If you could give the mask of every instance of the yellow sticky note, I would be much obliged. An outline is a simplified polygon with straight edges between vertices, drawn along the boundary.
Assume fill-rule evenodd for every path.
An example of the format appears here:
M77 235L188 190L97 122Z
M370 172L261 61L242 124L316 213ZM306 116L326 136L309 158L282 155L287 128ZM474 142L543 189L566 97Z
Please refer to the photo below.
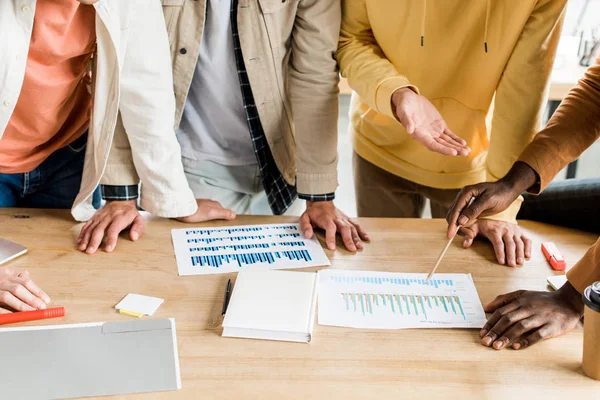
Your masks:
M142 313L134 312L126 310L120 309L118 310L120 314L131 316L135 317L140 318L145 314Z

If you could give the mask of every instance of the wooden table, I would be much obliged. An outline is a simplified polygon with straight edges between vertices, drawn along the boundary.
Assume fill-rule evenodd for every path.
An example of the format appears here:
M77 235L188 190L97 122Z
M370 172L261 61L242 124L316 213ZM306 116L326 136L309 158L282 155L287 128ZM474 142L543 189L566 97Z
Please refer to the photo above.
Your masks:
M140 293L166 299L154 318L174 317L176 321L183 388L177 392L157 393L136 396L142 398L298 399L437 398L511 399L522 398L593 398L600 393L600 383L587 378L581 372L582 328L565 336L541 343L524 351L496 351L479 345L478 330L356 330L316 325L314 339L310 345L267 341L221 338L221 307L226 281L234 274L184 277L178 277L169 230L184 225L170 220L150 220L143 238L137 244L121 239L115 253L89 256L74 250L74 240L78 229L67 211L22 210L0 209L0 236L27 245L30 254L11 262L10 266L27 268L53 299L53 304L65 306L68 314L64 319L31 322L26 325L77 323L101 321L125 321L128 317L117 314L113 307L126 293ZM462 249L458 240L451 247L439 272L471 272L483 303L489 302L498 294L522 288L544 290L546 277L552 273L539 249L540 240L554 240L571 266L597 238L592 235L536 223L522 222L534 239L533 259L524 267L515 269L496 265L491 247L485 242L476 243L470 251ZM438 220L363 219L362 223L374 239L363 251L353 255L341 249L326 252L332 261L332 268L408 272L427 272L444 244L445 222ZM240 217L234 224L275 223L294 220L280 217Z

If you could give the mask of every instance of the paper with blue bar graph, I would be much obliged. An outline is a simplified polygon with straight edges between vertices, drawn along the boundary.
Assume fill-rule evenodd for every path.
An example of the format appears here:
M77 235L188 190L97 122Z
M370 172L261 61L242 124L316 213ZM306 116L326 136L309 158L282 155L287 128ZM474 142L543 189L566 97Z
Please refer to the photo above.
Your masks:
M319 277L318 296L318 324L325 325L372 329L435 328L480 328L487 322L484 311L470 274L435 274L429 282L425 281L427 274L374 272L364 271L323 270L318 272Z
M316 237L307 240L299 229L299 224L293 224L283 224L232 226L213 228L198 228L176 229L172 230L172 238L178 266L179 275L192 275L236 272L247 269L278 269L299 268L331 265Z

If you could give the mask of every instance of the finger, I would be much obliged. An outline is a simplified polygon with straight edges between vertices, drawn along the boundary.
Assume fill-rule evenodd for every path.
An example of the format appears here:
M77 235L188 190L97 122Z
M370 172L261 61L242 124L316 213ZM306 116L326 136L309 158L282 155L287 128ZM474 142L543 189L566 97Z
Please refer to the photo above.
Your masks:
M454 201L446 217L446 219L449 225L447 233L447 237L448 239L454 235L459 225L467 225L468 221L468 218L459 220L459 216L463 213L464 210L468 205L471 199L478 196L477 186L473 187L466 187L461 190Z
M130 216L122 215L116 217L108 227L106 231L105 250L107 252L112 252L116 247L118 239L120 233L127 228L130 224Z
M91 239L91 235L94 229L98 223L98 221L93 221L86 229L79 246L79 250L84 251L86 250Z
M508 313L516 310L520 307L520 303L514 301L505 304L503 307L497 308L486 322L480 332L480 337L486 336L490 330L494 327L503 316Z
M206 215L206 221L213 220L230 220L235 219L235 214L232 210L224 208L219 204L219 205L215 207L211 207L208 211Z
M466 203L460 215L457 220L459 225L465 226L475 222L479 217L489 215L488 209L489 211L492 207L489 202L492 198L490 196L486 195L482 191L475 187L472 191L473 197L466 199ZM474 198L473 202L469 205L471 198L475 197Z
M531 334L524 338L520 339L517 343L513 344L513 348L516 350L524 349L533 345L543 340L550 338L554 336L550 324L546 324Z
M360 238L365 241L370 241L370 237L369 235L362 227L359 223L355 221L350 219L349 221L356 229L358 233Z
M325 227L326 233L326 243L327 247L331 250L335 250L336 246L336 227L335 223L332 221Z
M505 250L505 259L507 263L510 267L516 267L516 244L513 237L505 233L502 238L504 244Z
M443 133L449 138L455 142L459 145L463 147L466 147L467 143L466 141L458 136L451 130L447 127L446 126Z
M0 315L3 314L11 314L12 312L1 307L0 308Z
M523 234L524 248L525 259L530 259L531 257L532 246L532 242L529 238L524 235Z
M493 343L493 347L498 350L500 350L518 341L521 337L534 329L541 327L544 323L540 322L540 319L533 316L529 316L519 321L512 327L502 336Z
M35 308L31 306L20 300L11 293L7 291L0 289L0 305L4 305L14 310L21 311L35 311Z
M45 304L49 304L51 301L50 297L32 280L28 277L23 277L19 278L16 282L22 285L32 294L43 301Z
M80 232L77 239L77 243L80 244L83 240L85 236L85 234L89 228L94 222L94 220L89 220L89 221L85 223L85 224L80 231Z
M433 140L437 142L448 147L455 149L457 153L463 155L460 151L465 152L465 146L462 145L451 139L449 136L443 134Z
M107 227L108 229L109 220L105 220L100 223L94 227L93 231L91 232L91 236L89 244L86 250L86 254L94 254L98 248L101 244L105 234Z
M138 213L132 224L130 230L130 237L132 241L137 241L142 235L144 231L145 227L145 221L143 217Z
M488 239L492 243L495 253L497 260L499 264L504 265L505 263L505 248L504 243L500 234L496 233L492 233Z
M8 291L18 299L23 302L32 307L36 309L46 309L46 302L42 299L30 291L25 285L26 284L31 287L34 287L35 285L30 279L16 278L13 282L2 285L2 289ZM39 292L41 290L36 287L35 291Z
M494 312L500 308L505 306L518 300L525 292L524 290L520 290L497 296L493 301L484 306L484 310L486 313L490 313Z
M300 223L300 228L303 233L305 238L310 239L313 237L314 232L311 223L310 218L306 212L300 217L299 221Z
M460 234L464 236L463 247L464 248L469 248L472 244L477 234L473 229L469 228L461 228L459 231Z
M523 265L525 261L525 252L524 250L525 246L524 241L523 241L521 236L517 236L513 239L516 244L516 261L518 265Z
M499 319L497 319L496 323L491 326L486 334L482 339L482 344L487 347L491 346L511 328L520 321L531 316L533 312L528 308L518 308L513 311L507 311L514 306L519 307L515 302L507 306L503 307L504 311L498 310L495 314L501 315Z
M357 230L355 226L349 221L347 221L350 227L351 231L352 239L357 249L358 250L362 249L363 245Z
M465 147L450 139L449 137L443 135L435 139L438 143L453 149L456 150L456 155L463 156L469 155Z
M352 231L349 225L342 221L335 224L337 229L347 250L354 252L357 250L354 242L352 238Z
M444 155L452 156L456 156L458 153L455 149L443 144L441 144L429 137L429 138L424 139L424 143L425 147L429 149L431 151Z
M447 134L448 131L444 131L444 133L441 138L445 141L452 145L457 151L459 156L467 156L470 154L471 150L466 144L466 142L452 134L454 137L450 135ZM461 140L459 141L455 140L457 139Z

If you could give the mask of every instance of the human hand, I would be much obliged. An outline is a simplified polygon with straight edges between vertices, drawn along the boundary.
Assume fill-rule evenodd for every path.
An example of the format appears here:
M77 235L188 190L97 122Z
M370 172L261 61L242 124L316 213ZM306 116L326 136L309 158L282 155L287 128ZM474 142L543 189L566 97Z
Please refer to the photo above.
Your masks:
M177 218L179 221L187 223L197 223L215 220L232 220L236 218L236 214L231 210L223 208L219 202L205 199L197 199L198 209L193 215Z
M447 234L449 239L454 234L459 225L465 226L474 221L478 218L497 214L505 210L525 191L534 185L537 179L537 175L533 169L523 162L516 162L506 176L494 183L481 183L463 188L458 195L448 213L446 218L449 225ZM471 199L475 200L469 205Z
M506 263L512 267L523 264L525 260L531 258L531 249L532 243L519 226L515 224L503 221L490 220L482 219L467 227L461 227L460 232L464 234L463 248L469 248L472 244L474 239L479 234L488 239L493 245L498 262L503 265Z
M363 228L357 223L353 221L341 211L335 207L332 201L318 202L313 202L307 201L307 208L300 218L300 228L306 238L311 239L314 233L313 228L319 228L325 230L326 234L326 245L331 250L335 250L336 246L336 233L339 233L347 250L354 252L364 247L361 239L366 241L370 240L369 236Z
M45 309L47 304L51 301L48 295L37 286L30 278L28 271L18 268L0 267L0 314L11 313L10 309L18 311L32 311L38 309Z
M84 251L88 254L94 254L100 246L105 235L106 235L105 252L111 252L115 249L120 232L130 227L130 237L132 241L137 241L143 232L145 223L143 218L138 211L135 200L129 201L113 201L107 202L105 206L98 210L90 220L83 227L77 240L79 246L79 250Z
M392 96L392 104L396 115L399 121L413 138L422 144L431 151L445 155L455 156L457 155L466 156L470 153L470 149L467 145L466 141L460 138L450 130L439 112L427 98L414 92L408 88L402 88L395 91Z
M486 312L493 313L480 332L483 345L499 350L511 345L514 350L523 349L533 345L542 340L562 335L575 328L583 314L584 305L580 294L568 282L556 292L518 291L499 296L484 308Z

